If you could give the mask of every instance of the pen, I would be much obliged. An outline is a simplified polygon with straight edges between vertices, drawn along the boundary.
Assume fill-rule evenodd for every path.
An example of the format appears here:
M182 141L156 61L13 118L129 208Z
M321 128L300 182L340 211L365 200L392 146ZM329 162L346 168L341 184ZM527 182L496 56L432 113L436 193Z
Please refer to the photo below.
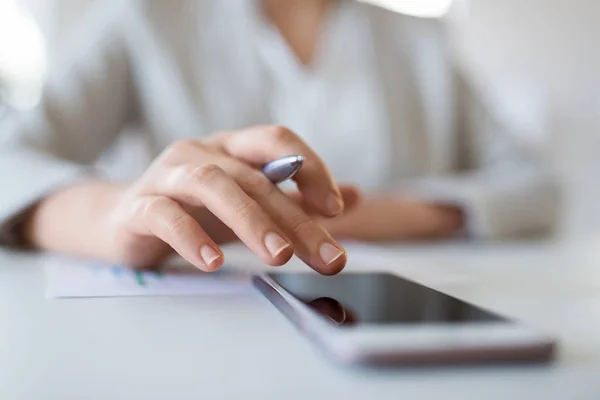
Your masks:
M272 162L265 166L262 171L273 183L277 184L292 178L300 169L305 161L305 157L298 155L296 156L288 156Z

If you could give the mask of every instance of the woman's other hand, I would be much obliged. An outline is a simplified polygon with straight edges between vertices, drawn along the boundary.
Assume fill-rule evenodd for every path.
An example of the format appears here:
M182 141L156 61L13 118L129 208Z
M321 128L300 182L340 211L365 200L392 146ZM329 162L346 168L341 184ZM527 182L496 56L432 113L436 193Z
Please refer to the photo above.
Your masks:
M453 236L461 230L464 224L464 215L460 209L448 206L428 204L408 198L396 195L367 197L351 210L336 218L321 221L325 228L336 238L343 239L374 242L429 239L440 239Z

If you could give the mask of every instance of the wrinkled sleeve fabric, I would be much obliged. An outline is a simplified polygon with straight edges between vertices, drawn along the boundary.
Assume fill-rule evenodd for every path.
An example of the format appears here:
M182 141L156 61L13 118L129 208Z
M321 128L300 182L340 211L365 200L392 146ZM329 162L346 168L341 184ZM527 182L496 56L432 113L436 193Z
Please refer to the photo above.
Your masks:
M10 112L0 122L0 245L15 245L17 240L14 229L24 211L48 194L76 180L95 174L91 166L97 158L114 140L131 118L135 107L134 92L126 43L123 30L125 14L116 7L103 7L105 2L98 2L98 7L91 7L66 49L64 56L49 75L40 104L33 111L21 112Z
M412 188L430 201L456 205L464 210L466 218L465 234L473 238L488 239L498 239L532 235L546 235L552 233L556 224L559 205L559 191L555 177L544 165L540 156L520 144L515 131L504 125L489 103L463 76L455 72L457 126L457 149L461 172L450 175L420 179Z

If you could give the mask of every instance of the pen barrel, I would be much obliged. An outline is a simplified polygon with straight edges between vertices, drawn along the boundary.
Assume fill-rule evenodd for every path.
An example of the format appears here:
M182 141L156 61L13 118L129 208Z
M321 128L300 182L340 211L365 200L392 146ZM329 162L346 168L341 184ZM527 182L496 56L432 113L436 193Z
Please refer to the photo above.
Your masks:
M298 171L301 167L303 163L303 158L298 156L293 156L274 161L263 168L263 173L274 183L280 183L287 180L292 178Z

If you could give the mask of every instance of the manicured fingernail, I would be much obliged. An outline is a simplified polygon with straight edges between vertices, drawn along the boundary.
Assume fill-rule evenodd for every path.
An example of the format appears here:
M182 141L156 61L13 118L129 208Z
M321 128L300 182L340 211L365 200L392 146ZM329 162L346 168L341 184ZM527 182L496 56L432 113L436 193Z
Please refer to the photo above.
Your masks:
M265 236L264 242L267 249L272 256L276 257L280 254L285 250L290 247L290 244L279 235L273 232L268 232Z
M335 194L330 194L327 200L326 206L329 213L334 214L338 214L342 212L344 207L344 205L339 195Z
M221 257L221 256L222 255L210 246L206 245L201 247L201 251L200 251L202 259L203 259L206 266L209 266L215 261Z
M330 265L342 256L344 255L344 251L341 250L337 247L329 243L324 243L320 249L320 256L325 264Z

